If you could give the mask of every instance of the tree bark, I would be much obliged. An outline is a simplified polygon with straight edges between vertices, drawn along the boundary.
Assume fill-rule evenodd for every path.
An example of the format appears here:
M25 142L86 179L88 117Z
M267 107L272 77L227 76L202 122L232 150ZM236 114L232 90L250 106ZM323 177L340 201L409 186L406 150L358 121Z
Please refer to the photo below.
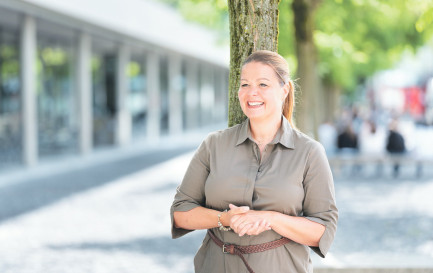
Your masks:
M324 84L323 87L323 107L317 108L322 111L320 111L321 118L317 121L321 123L328 122L334 122L338 116L338 112L339 113L341 109L340 108L341 102L339 101L341 96L341 90L337 85L329 84Z
M230 64L229 87L229 102L228 125L229 127L242 122L246 118L241 109L238 98L238 92L240 81L241 63L253 52L259 50L264 50L277 51L278 25L278 8L279 0L228 0L230 28Z
M297 127L302 131L310 136L317 137L318 117L320 112L316 109L322 105L318 103L318 95L320 91L320 79L318 74L317 55L313 34L314 28L314 17L316 8L321 0L293 0L292 4L292 8L294 15L294 20L298 68L297 72L298 102L295 109L295 118Z

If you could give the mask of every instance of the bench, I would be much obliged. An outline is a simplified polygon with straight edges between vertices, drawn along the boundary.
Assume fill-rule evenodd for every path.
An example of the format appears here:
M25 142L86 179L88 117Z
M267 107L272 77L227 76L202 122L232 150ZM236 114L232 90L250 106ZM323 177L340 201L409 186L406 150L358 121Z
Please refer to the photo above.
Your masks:
M353 174L358 174L365 166L370 165L376 166L376 176L383 176L383 171L385 166L392 166L394 177L398 177L400 166L405 166L412 165L415 169L415 178L422 178L424 167L429 165L433 165L433 156L421 156L409 153L403 154L373 154L351 153L336 153L327 157L332 170L335 175L340 175L344 167L350 167Z

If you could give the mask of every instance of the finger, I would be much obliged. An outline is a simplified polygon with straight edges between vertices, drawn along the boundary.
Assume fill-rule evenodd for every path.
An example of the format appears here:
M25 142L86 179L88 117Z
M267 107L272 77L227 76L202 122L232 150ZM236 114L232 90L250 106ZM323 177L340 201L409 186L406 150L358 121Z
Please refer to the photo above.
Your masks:
M246 226L250 224L248 221L242 220L240 221L239 221L235 224L235 228L239 231L243 229Z
M249 224L253 224L255 222L252 222L250 218L243 216L245 215L237 215L237 219L233 223L234 228L239 231L245 227L245 226Z
M235 210L237 207L238 209L238 207L232 204L229 204L230 211L231 210Z
M264 220L264 223L266 230L271 230L271 228L272 230L271 225L268 221Z
M268 224L269 225L266 220L261 220L260 223L260 228L267 228Z
M261 220L255 223L257 224L246 233L249 235L257 235L267 230L268 230L268 222L267 224L266 220Z
M243 206L239 207L232 204L229 204L230 212L233 214L238 214L247 212L249 209L249 207L247 206Z
M234 223L237 222L240 218L242 216L238 215L233 215L235 216L232 216L230 221L232 222L230 223Z
M265 220L263 220L261 224L261 227L265 230L271 230L271 228L270 223Z
M246 211L250 210L249 209L249 207L247 206L237 206L233 204L229 204L229 208L232 209L238 209Z
M260 222L255 222L253 226L250 228L255 230L260 226Z
M234 216L233 217L231 220L231 226L235 227L237 229L241 229L245 224L250 223L254 223L255 221L253 220L245 214L238 214Z
M247 206L242 206L238 208L243 212L246 212L250 210L251 209Z
M258 234L259 234L265 231L270 230L270 228L268 224L265 220L263 220L260 225L258 229Z
M245 235L250 228L251 228L252 224L248 224L246 225L242 228L240 229L238 233L240 235L238 236L242 236Z
M238 233L239 225L243 222L240 217L233 216L232 221L231 219L230 227L237 233Z
M260 233L260 222L255 222L247 232L248 235L256 235Z

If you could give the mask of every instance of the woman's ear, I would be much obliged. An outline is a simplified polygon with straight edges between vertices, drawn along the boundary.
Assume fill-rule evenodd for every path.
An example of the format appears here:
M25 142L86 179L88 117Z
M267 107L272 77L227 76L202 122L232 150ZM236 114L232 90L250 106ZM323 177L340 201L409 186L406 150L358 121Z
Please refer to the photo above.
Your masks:
M292 89L292 84L290 80L288 83L284 84L283 89L283 102L286 99Z

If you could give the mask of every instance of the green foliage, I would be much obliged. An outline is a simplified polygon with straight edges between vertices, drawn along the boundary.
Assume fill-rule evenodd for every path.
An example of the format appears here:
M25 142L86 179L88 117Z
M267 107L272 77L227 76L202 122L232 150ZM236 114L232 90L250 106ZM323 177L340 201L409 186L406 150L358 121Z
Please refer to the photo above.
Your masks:
M229 42L229 24L228 9L227 0L214 0L210 1L202 0L184 0L180 1L176 0L159 0L159 1L167 3L179 10L185 19L189 21L198 23L211 29L217 30L220 37L220 42L228 44Z
M127 72L126 72L128 77L131 78L136 77L140 74L141 70L141 67L139 63L138 62L130 61L127 67Z
M418 0L418 1L413 0L413 2L417 2L415 8L417 8L417 11L419 15L418 19L415 26L418 32L423 34L426 39L433 36L433 1Z
M54 47L47 46L45 47L40 47L38 50L38 57L36 67L38 75L42 75L45 77L57 78L62 79L68 77L71 67L69 66L70 60L70 56L64 48L54 46Z
M399 60L404 51L412 51L433 37L433 0L323 0L316 11L316 30L314 34L316 44L318 51L319 73L324 83L341 87L347 92L352 92L358 83L378 70L389 68ZM159 0L170 4L178 9L187 20L193 21L219 31L222 41L229 43L229 26L227 6L227 0L181 0ZM287 59L292 70L296 71L296 56L293 15L291 8L291 0L281 0L279 6L279 27L278 52Z
M293 14L291 8L291 0L281 0L279 4L279 26L278 49L278 53L286 58L289 64L290 68L292 72L296 71L297 61L296 63L295 44Z
M359 81L369 76L378 70L388 68L397 62L404 51L413 50L425 43L427 38L432 37L427 32L429 21L428 12L419 7L420 0L329 0L323 2L316 13L316 25L315 40L318 47L320 61L319 68L320 74L325 83L340 86L349 91L353 90ZM422 20L422 14L426 14L426 19ZM422 0L423 3L432 1Z
M67 55L65 51L59 48L51 47L46 47L41 50L40 55L41 59L43 59L45 65L50 66L61 66L65 64L67 60Z
M7 45L0 45L0 74L3 80L4 79L8 78L14 75L20 74L19 73L19 62L18 53L17 49L13 46Z

